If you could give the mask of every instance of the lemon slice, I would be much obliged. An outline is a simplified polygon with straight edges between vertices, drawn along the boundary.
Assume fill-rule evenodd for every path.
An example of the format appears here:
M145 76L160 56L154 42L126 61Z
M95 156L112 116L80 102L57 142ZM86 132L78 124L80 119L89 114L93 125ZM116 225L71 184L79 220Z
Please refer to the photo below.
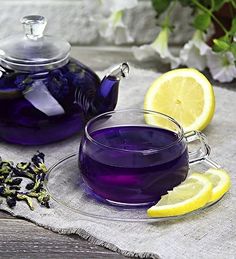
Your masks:
M162 197L158 203L147 210L148 217L162 217L182 215L198 209L202 207L211 199L212 191L213 186L211 182L209 181L207 177L202 174L197 173L193 173L190 177L187 178L184 182Z
M210 122L214 114L215 106L215 100L213 88L212 86L206 77L196 69L189 68L183 69L176 69L163 74L152 83L146 94L144 102L144 109L160 112L168 115L175 119L183 127L184 131L199 130L203 130ZM162 121L153 116L145 117L146 122L152 125L163 126Z
M209 202L214 202L218 200L230 189L231 183L230 177L226 171L221 169L217 169L211 168L212 169L208 169L204 174L204 176L206 176L212 184L213 186L211 200L210 198Z

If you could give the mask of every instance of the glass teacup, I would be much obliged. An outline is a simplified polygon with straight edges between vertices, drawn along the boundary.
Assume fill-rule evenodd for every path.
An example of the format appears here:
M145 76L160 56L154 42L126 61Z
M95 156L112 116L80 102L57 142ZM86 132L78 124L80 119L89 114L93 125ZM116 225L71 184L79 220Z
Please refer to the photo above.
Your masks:
M79 156L79 165L83 181L95 196L113 204L120 205L141 206L151 204L157 202L161 196L165 194L183 181L187 176L190 164L205 158L209 155L210 149L206 142L203 134L195 131L184 134L182 127L172 118L164 114L152 111L135 109L113 111L102 114L90 120L86 125L84 135L81 141ZM193 152L189 152L187 143L195 140L199 140L201 145L199 149ZM154 126L158 124L162 126Z

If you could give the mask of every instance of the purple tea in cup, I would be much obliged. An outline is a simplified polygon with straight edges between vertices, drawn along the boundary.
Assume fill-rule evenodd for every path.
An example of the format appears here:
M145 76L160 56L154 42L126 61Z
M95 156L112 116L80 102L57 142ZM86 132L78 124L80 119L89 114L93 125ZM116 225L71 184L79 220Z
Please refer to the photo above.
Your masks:
M123 110L105 113L96 117L89 121L85 129L85 133L80 145L79 162L82 178L86 185L94 194L111 203L119 205L132 205L136 206L150 204L159 200L161 195L165 194L183 181L187 177L189 166L189 160L187 144L181 126L171 118L163 114L150 111L140 110ZM153 119L160 120L165 127L158 127L145 122Z

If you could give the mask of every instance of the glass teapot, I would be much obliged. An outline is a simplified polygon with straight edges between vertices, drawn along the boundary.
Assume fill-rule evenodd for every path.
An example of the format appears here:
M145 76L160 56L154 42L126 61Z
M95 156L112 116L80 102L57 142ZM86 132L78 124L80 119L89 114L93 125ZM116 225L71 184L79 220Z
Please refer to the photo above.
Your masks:
M46 20L43 16L34 15L24 17L21 21L24 27L25 35L19 35L11 36L0 41L0 139L13 143L28 145L35 145L44 144L61 140L81 130L89 118L103 112L110 111L114 109L117 103L119 82L122 77L126 77L129 72L129 67L127 63L122 63L116 67L100 81L99 77L90 69L78 61L70 57L70 44L64 40L49 36L43 35L46 24Z

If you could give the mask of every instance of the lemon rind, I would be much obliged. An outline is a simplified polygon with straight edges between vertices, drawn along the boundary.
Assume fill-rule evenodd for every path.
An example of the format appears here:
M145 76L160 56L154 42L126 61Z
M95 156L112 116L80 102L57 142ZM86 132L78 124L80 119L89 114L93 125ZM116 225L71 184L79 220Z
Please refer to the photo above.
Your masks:
M211 203L212 203L218 200L229 190L231 186L231 182L230 177L226 171L222 169L217 169L211 168L204 173L207 173L219 176L220 177L220 181L218 185L212 189L212 195L209 201Z
M191 212L200 208L207 204L211 198L213 186L211 182L207 179L207 177L202 175L202 174L197 173L193 173L189 178L189 179L193 178L197 180L201 183L203 183L203 187L201 191L194 196L194 198L188 199L184 201L177 203L175 206L171 205L164 205L158 206L158 204L153 206L147 210L147 215L150 217L161 217L176 216L183 215L187 213Z

